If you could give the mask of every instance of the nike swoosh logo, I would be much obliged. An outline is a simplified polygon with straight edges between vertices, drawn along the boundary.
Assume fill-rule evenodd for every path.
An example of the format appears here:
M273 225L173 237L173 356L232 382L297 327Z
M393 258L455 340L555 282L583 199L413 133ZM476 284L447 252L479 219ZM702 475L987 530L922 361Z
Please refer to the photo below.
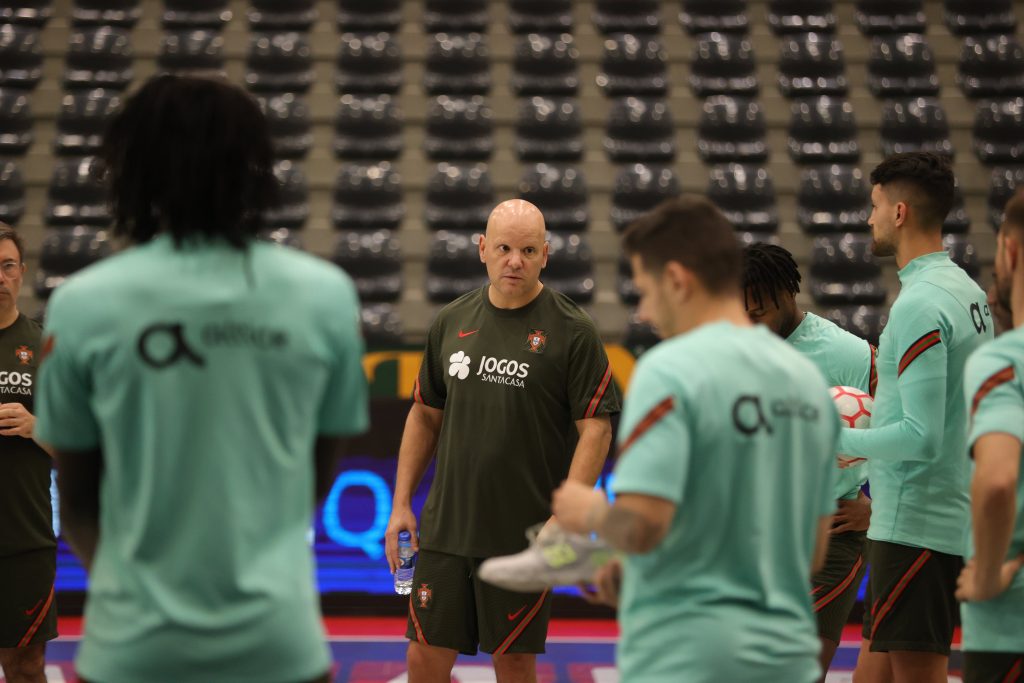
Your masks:
M27 610L24 612L26 616L32 616L39 608L43 604L43 600L40 600L31 610Z
M527 605L523 605L520 609L513 613L509 613L506 618L510 621L514 621L525 609Z
M468 331L463 331L460 329L458 334L459 338L463 338L471 335L474 334L480 330L478 329L480 328Z

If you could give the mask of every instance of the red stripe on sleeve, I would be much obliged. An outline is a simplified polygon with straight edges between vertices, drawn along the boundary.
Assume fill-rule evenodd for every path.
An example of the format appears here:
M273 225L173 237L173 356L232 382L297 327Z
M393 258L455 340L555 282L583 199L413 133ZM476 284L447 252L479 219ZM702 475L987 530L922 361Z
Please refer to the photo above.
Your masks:
M610 363L607 367L600 383L592 398L584 415L585 418L590 418L594 416L606 392L611 380L611 368Z
M619 449L619 458L645 433L666 415L670 413L674 407L674 398L669 396L653 407L636 426L632 431L629 436L621 445Z
M903 373L911 364L915 360L927 350L941 343L940 331L936 329L924 335L912 344L904 354L900 361L898 368L898 376L901 376Z
M972 401L971 414L973 416L977 410L981 402L987 395L1000 386L1015 379L1015 370L1014 366L1010 365L998 371L985 380L979 388Z

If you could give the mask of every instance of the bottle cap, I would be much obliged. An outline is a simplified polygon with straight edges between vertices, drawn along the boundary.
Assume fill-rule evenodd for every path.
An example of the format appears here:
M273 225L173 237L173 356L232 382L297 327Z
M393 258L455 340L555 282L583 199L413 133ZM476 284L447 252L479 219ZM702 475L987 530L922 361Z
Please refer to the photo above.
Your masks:
M410 532L406 531L400 531L398 538L400 542L407 542L411 540L411 536Z

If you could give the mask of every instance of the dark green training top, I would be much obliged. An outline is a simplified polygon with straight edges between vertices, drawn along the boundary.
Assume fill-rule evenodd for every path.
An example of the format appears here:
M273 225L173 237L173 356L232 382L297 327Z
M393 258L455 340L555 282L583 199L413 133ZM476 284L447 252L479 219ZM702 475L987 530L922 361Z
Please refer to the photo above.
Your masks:
M604 348L591 318L566 296L546 288L530 303L518 309L499 309L490 303L486 286L464 295L441 310L430 329L420 373L412 395L415 401L445 411L438 446L435 478L421 516L421 547L466 557L486 557L515 553L526 547L525 529L550 518L551 494L568 473L578 435L574 421L619 411L620 398Z

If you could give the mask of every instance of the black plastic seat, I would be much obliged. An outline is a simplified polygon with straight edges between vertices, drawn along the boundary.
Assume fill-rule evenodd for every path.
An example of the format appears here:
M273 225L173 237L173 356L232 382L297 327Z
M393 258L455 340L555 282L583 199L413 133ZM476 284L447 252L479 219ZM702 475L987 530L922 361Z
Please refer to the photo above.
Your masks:
M990 101L978 106L973 131L973 139L975 152L979 160L984 164L1009 164L1024 163L1024 99L1016 98L1010 100Z
M996 36L968 36L964 40L961 52L957 80L963 92L968 98L1009 97L1024 96L1024 48L1014 36L998 35Z
M619 257L617 272L617 282L616 287L620 302L629 306L635 306L639 301L640 296L632 277L632 269L630 260L624 254Z
M888 320L888 306L836 306L823 311L822 316L846 330L866 340L877 347L881 333Z
M310 210L309 203L309 188L307 179L301 168L296 164L288 160L276 161L273 171L279 186L279 201L277 205L267 210L263 217L265 225L271 228L283 228L291 230L301 230L305 225L308 219Z
M260 230L258 234L258 239L265 242L275 244L279 246L302 250L304 245L298 231L286 228L271 228Z
M940 87L933 54L924 36L917 34L875 36L872 40L872 46L868 64L868 87L875 97L882 98L927 95L938 95Z
M313 67L311 46L305 34L297 32L287 32L272 34L256 34L251 37L245 80L246 86L253 92L289 92L306 93L312 85L315 77Z
M315 0L250 0L247 15L251 31L269 33L287 31L310 31L318 16Z
M589 223L589 210L587 184L583 174L577 167L542 163L527 166L518 184L518 196L534 204L543 214L548 231L580 232L586 230Z
M334 186L334 205L331 213L332 223L336 229L398 229L405 215L401 176L394 170L388 161L374 164L352 163L343 165Z
M508 15L509 27L513 33L519 35L531 33L555 33L570 32L573 27L572 0L508 0Z
M38 31L35 27L10 24L0 25L0 87L30 90L36 87L42 77L43 55Z
M786 34L812 32L833 33L836 26L836 18L832 0L769 0L768 5L767 17L769 26L775 34Z
M341 97L335 121L334 151L336 156L343 159L371 159L390 160L399 157L403 147L402 129L403 117L390 95L368 96L346 94Z
M949 254L951 260L963 269L971 278L978 280L981 274L982 262L975 246L968 236L964 234L946 234L943 238L943 247Z
M101 90L67 92L63 97L57 119L54 146L55 153L61 156L83 156L97 153L101 147L103 135L110 119L121 107L122 100L120 92Z
M797 199L797 221L801 228L808 233L843 232L865 232L869 230L867 222L870 212L869 187L860 169L851 165L833 164L806 168L802 171Z
M495 205L495 191L488 166L483 163L460 164L444 162L437 164L428 181L425 200L424 221L430 230L442 229L484 231L490 213Z
M441 96L432 101L428 112L424 144L426 155L433 160L453 160L484 161L490 158L494 148L493 127L493 112L482 96L464 98Z
M386 228L375 230L348 230L339 235L332 260L351 277L362 302L394 302L400 298L402 289L402 262L399 238Z
M944 221L942 229L944 233L966 233L970 231L971 221L969 214L967 212L963 194L958 184L954 185L954 200L952 208Z
M516 129L515 147L519 161L576 161L581 159L583 154L583 126L582 117L578 103L571 99L558 99L537 96L521 101Z
M71 22L72 26L109 26L123 28L133 28L141 16L142 12L139 0L74 0Z
M593 299L595 286L593 253L585 235L578 233L554 231L549 231L547 236L549 248L548 262L543 274L545 285L567 296L578 304L590 303Z
M600 72L597 77L597 84L607 96L644 95L665 95L668 89L667 53L657 37L628 34L617 34L605 40Z
M855 14L856 20L862 34L869 36L885 34L925 33L927 20L924 11L924 0L857 0Z
M697 129L697 148L699 157L706 163L734 161L741 162L758 162L766 160L769 152L766 140L767 128L765 117L760 105L756 100L721 95L709 97L704 101Z
M382 32L361 34L347 33L342 35L337 65L336 86L339 93L396 94L400 88L403 80L401 51L397 40L392 34Z
M888 100L883 103L880 133L883 158L897 153L918 151L935 153L953 157L954 150L950 135L950 127L944 110L938 98L921 97L907 100Z
M711 167L706 195L723 213L736 231L764 234L770 234L778 231L779 221L776 194L770 175L764 167L744 164L724 164Z
M624 166L617 174L612 191L610 217L611 222L616 232L622 232L641 215L652 209L665 200L678 196L681 192L680 182L672 167L637 163Z
M24 180L19 168L12 160L0 160L0 221L11 226L16 226L25 212L26 190Z
M816 163L857 162L861 156L857 136L858 130L852 105L849 101L839 98L822 96L817 98L796 100L791 107L791 118L788 133L788 147L791 158L798 163Z
M824 306L876 305L885 303L887 293L881 277L881 267L872 253L873 237L869 234L849 234L821 236L815 238L812 245L809 284L810 295L817 304Z
M968 35L1006 33L1012 33L1016 31L1017 22L1013 6L1013 0L944 0L945 12L945 24L954 35Z
M841 43L832 36L814 33L802 33L787 36L781 43L781 51L777 77L779 88L783 96L789 98L829 95L846 95L848 83L845 73L845 63Z
M991 173L990 188L988 196L988 213L990 223L993 229L998 229L1002 222L1003 212L1006 203L1018 189L1024 187L1024 166L1020 165L1002 166L993 168Z
M0 24L13 24L23 26L39 28L44 26L49 20L53 13L52 0L18 0L14 2L6 3L0 7Z
M404 328L399 314L391 304L383 303L373 303L361 307L360 314L362 336L370 348L402 346L403 342Z
M679 15L679 20L684 29L692 36L708 33L733 33L746 34L749 25L746 0L682 0L682 6Z
M343 33L350 32L374 32L381 31L390 32L398 30L402 19L402 0L338 0L337 25L339 31Z
M598 31L606 35L617 33L642 34L651 34L658 33L660 29L660 19L661 3L657 0L596 0L592 17L593 22Z
M487 32L489 17L488 0L425 0L423 16L424 29L429 33L444 32Z
M605 151L612 162L667 162L675 158L675 128L671 113L665 101L629 97L616 100L610 109L604 142Z
M219 32L197 29L198 30L175 32L165 32L161 39L160 52L157 62L159 68L169 72L192 71L224 71L224 38Z
M44 221L49 226L66 226L87 225L105 227L111 223L112 217L107 201L107 188L94 166L94 157L80 157L82 158L60 159L56 161L48 190L48 198L44 213Z
M227 0L164 0L164 11L162 17L162 25L164 29L195 29L204 28L216 30L222 29L231 19L233 15L229 8Z
M634 312L628 320L627 327L623 337L623 344L634 356L638 358L646 351L660 342L661 338L651 324L641 321Z
M10 89L0 89L0 155L20 155L26 152L34 139L33 128L33 118L29 98L26 92Z
M428 44L423 82L424 89L428 95L485 95L491 90L490 57L485 36L479 33L456 34L446 33L437 33L428 39Z
M694 94L698 97L706 97L718 94L754 96L759 91L752 45L747 37L717 32L700 36L697 43L691 65L689 81Z
M574 95L580 86L577 65L579 53L570 34L545 35L533 33L517 39L510 85L515 93L520 96L543 95Z
M63 283L68 276L106 257L113 251L111 238L105 230L89 226L77 226L70 228L47 229L40 248L39 265L34 288L36 296L44 300L48 298L56 287Z
M428 300L435 303L447 303L470 291L480 288L487 282L487 275L480 262L478 241L482 233L470 231L443 230L433 234L428 256L426 282L426 292Z
M257 96L257 100L266 118L276 157L282 159L297 159L305 157L313 144L313 137L311 131L311 117L308 105L302 98L293 93L284 93L280 94L268 94Z
M133 57L129 33L125 30L106 27L100 27L94 29L74 30L71 35L64 74L64 87L68 89L93 88L109 88L121 91L128 86L134 77Z

